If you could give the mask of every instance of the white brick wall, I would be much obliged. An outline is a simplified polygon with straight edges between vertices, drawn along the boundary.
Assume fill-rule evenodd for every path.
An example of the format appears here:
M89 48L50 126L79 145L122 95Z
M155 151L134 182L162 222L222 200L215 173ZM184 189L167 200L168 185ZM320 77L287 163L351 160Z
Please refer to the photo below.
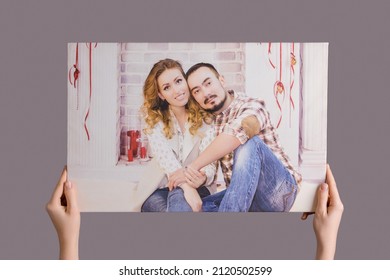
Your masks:
M126 154L126 147L128 144L127 130L134 129L139 129L141 125L141 119L137 112L143 101L142 90L143 84L153 64L162 59L171 58L181 62L185 71L195 64L201 62L205 62L212 63L225 78L228 87L237 91L244 91L245 87L245 44L241 43L122 43L120 54L120 81L121 91L120 104L121 146L121 154Z

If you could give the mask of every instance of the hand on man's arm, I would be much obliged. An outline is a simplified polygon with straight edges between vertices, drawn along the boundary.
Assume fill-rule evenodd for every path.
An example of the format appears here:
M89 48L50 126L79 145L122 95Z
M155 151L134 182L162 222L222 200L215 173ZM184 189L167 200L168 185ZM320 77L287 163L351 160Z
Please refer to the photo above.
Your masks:
M184 176L185 174L187 184L196 189L204 185L207 179L207 178L206 174L202 171L198 171L194 169L189 166L187 166L186 168L185 166Z
M171 190L176 187L180 186L184 183L186 183L191 187L196 189L201 186L205 184L207 178L204 172L200 171L198 171L190 167L184 167L186 168L181 168L177 170L169 175L169 179L168 186L169 190Z
M170 191L174 188L175 188L186 182L186 178L184 173L185 169L186 168L180 168L178 169L172 173L169 174L168 183L168 187Z

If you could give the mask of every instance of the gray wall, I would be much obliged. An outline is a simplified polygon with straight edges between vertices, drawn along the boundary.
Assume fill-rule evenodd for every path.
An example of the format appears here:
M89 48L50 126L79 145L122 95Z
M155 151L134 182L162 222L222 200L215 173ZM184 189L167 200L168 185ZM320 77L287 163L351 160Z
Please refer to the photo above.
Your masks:
M47 0L31 1L2 0L0 6L0 62L0 176L1 180L0 207L0 259L53 259L58 257L55 231L44 209L66 160L66 81L67 42L92 40L110 42L224 42L290 41L305 42L330 42L329 56L328 159L334 172L346 208L339 234L337 259L390 259L389 230L390 190L388 177L390 100L388 93L390 36L386 36L390 22L387 12L390 6L387 1L275 1L248 1L218 0L182 1L178 0L156 1L96 1L72 0L57 2ZM80 257L86 259L308 259L314 257L315 241L311 223L300 221L299 214L193 214L149 215L122 213L91 213L82 215Z

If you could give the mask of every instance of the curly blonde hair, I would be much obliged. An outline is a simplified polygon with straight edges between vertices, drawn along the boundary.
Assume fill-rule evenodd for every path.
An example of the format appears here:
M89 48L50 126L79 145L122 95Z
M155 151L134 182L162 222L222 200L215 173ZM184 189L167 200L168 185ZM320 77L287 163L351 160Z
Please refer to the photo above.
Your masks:
M173 131L172 122L169 110L169 105L167 101L161 99L158 95L158 85L157 80L162 73L166 70L175 68L179 70L185 79L185 74L181 64L177 61L166 58L168 59L161 60L154 64L145 81L143 89L144 101L142 108L146 124L144 132L150 134L157 123L162 121L164 126L163 131L165 136L169 139L171 139L173 135ZM203 119L209 124L208 115L204 110L199 107L197 103L190 94L189 102L184 106L188 114L188 121L191 125L189 130L192 135L196 134L198 130L202 125Z

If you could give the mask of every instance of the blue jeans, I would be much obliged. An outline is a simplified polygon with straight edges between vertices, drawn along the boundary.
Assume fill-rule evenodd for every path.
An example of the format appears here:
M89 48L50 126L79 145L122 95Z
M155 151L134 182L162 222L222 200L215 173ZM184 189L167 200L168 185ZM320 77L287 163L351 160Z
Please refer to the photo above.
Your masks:
M179 187L177 187L170 192L168 188L157 189L143 204L141 208L141 212L192 212L192 209L187 202L184 197L184 191ZM210 193L206 186L200 186L197 190L201 198L203 198L211 194Z
M211 195L203 199L202 211L209 212L288 212L291 208L295 200L297 192L297 183L290 173L278 159L266 144L258 137L254 137L239 147L234 151L234 161L231 182L228 188L222 192Z

